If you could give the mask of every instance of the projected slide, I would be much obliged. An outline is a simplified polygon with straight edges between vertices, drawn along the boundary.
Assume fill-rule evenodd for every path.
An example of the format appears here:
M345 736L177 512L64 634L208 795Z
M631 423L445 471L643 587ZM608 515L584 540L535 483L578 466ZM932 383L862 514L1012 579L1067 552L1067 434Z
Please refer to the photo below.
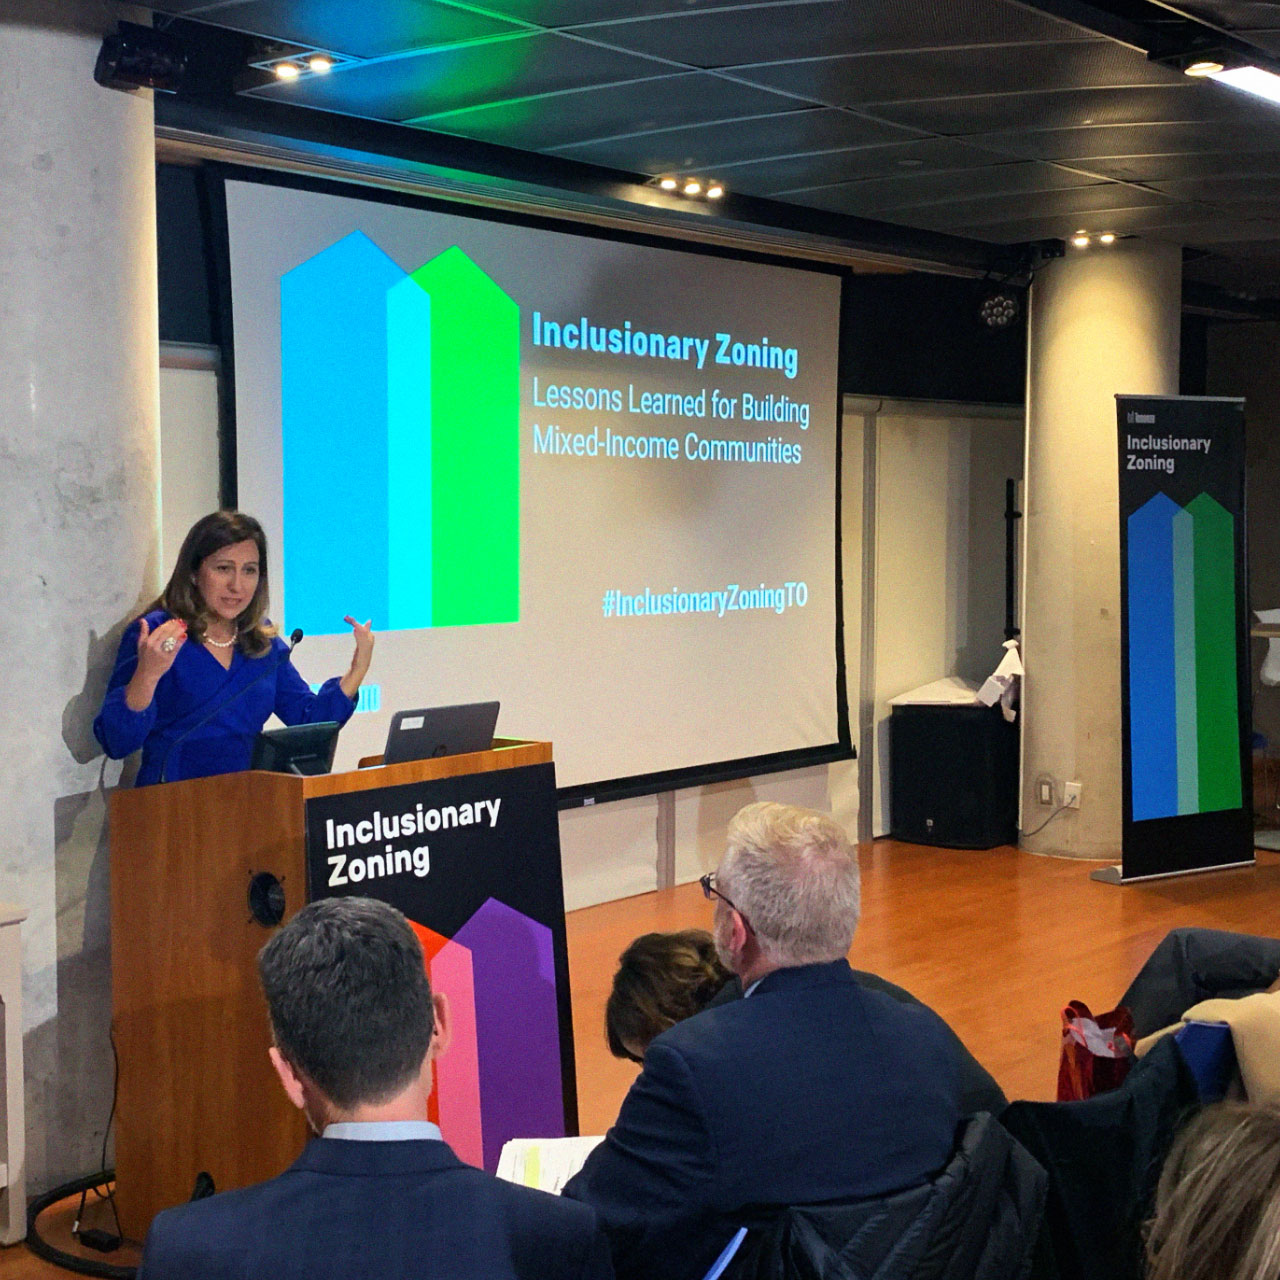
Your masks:
M1215 499L1202 493L1183 508L1159 492L1128 518L1128 590L1132 806L1134 821L1239 808L1242 802L1235 647L1235 566L1233 517Z
M561 786L826 746L837 740L835 538L838 279L835 275L437 212L324 191L229 180L227 198L232 274L240 506L262 518L273 543L272 605L279 625L307 633L297 663L312 680L341 671L350 655L345 613L372 618L380 637L371 679L379 693L344 732L339 766L380 749L392 710L499 697L499 733L553 739Z

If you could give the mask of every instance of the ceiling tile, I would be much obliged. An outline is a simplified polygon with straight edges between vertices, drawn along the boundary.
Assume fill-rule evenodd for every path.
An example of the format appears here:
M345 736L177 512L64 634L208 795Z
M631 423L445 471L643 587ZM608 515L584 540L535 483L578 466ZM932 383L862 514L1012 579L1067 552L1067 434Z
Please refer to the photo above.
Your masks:
M651 60L599 48L558 35L541 33L494 40L336 68L326 76L311 76L291 83L275 82L250 91L252 95L303 106L392 121L401 121L499 100L648 77L666 69Z
M1280 149L1271 152L1253 153L1221 151L1104 156L1072 163L1072 167L1099 175L1123 180L1156 184L1167 180L1188 179L1216 180L1223 177L1280 174Z
M578 29L581 33L619 47L671 58L699 67L719 67L848 53L1073 38L1080 30L1006 0L796 0L747 15L737 5L633 21L607 22Z
M1007 244L1050 238L1066 238L1082 227L1095 232L1110 230L1122 234L1139 234L1160 230L1162 239L1177 239L1177 228L1192 222L1203 225L1207 212L1198 206L1176 205L1168 208L1139 208L1110 210L1099 214L1044 216L1036 218L1013 218L1003 223L987 223L966 227L947 225L948 232L994 243ZM938 230L938 225L921 210L907 211L896 221L928 230Z
M1163 180L1152 184L1157 189L1175 198L1187 200L1196 199L1212 205L1233 207L1239 202L1270 201L1280 216L1280 156L1277 156L1273 170L1270 174L1253 173L1248 175L1216 178L1198 175L1193 178Z
M836 147L865 147L919 137L915 132L830 109L817 109L722 121L718 123L605 140L559 148L556 153L571 158L645 173L715 169L765 156L784 156Z
M1019 197L1029 192L1047 192L1095 183L1093 178L1047 164L1015 161L988 165L980 168L939 171L917 168L900 169L900 176L871 178L814 191L796 193L796 200L804 201L810 195L824 200L826 208L868 216L887 210L950 202L975 197Z
M905 221L909 218L913 223L947 230L960 229L971 230L978 227L1006 223L1014 216L1021 220L1041 218L1060 218L1075 219L1082 215L1155 206L1167 207L1176 203L1169 197L1113 183L1103 183L1065 190L1021 194L1015 197L987 196L911 208L887 209L883 212L888 221Z
M1263 122L1274 109L1217 86L1182 76L1172 85L1130 87L1121 92L1111 88L956 97L880 105L866 109L877 117L928 131L955 136L966 136L998 131L1011 120L1034 121L1036 129L1056 129L1091 126L1137 124L1149 122Z
M161 11L179 13L209 23L286 42L307 45L363 59L516 32L523 28L503 19L425 0L362 0L358 5L346 0L310 0L304 5L291 0L233 0L227 3L208 5L167 3L157 6Z
M755 116L791 110L796 104L758 88L734 83L705 72L690 73L568 91L559 94L501 102L428 117L412 122L424 128L528 150L537 151L634 132L644 132L684 125L696 125L741 116Z
M723 166L720 175L735 189L774 195L791 203L805 204L812 189L876 178L892 178L1009 163L1007 157L989 153L952 139L927 139L855 149L845 149L783 157L732 166Z
M1105 40L1079 40L1040 44L1005 44L963 48L947 46L882 53L861 53L736 67L731 74L749 82L840 106L925 100L977 94L1000 94L1077 88L1082 85L1105 87L1180 84L1187 78L1151 62L1134 51Z
M1050 130L1009 131L971 136L967 140L992 150L1021 158L1065 161L1117 156L1227 150L1245 153L1280 150L1280 115L1265 128L1255 124L1159 123Z
M639 18L658 18L669 15L680 16L728 7L729 0L553 0L553 4L545 0L476 0L480 8L517 20L550 29ZM737 10L765 8L791 4L794 0L732 0L732 8Z

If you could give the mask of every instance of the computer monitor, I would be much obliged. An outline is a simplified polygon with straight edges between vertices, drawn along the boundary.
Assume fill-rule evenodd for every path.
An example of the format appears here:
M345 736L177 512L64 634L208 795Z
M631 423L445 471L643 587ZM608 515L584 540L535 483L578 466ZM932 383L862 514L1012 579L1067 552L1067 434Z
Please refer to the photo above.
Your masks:
M435 757L483 751L491 748L500 705L498 701L400 711L394 715L389 729L383 764L392 764Z
M340 726L337 722L327 721L303 724L265 731L259 734L255 744L250 769L310 776L326 774L331 772Z

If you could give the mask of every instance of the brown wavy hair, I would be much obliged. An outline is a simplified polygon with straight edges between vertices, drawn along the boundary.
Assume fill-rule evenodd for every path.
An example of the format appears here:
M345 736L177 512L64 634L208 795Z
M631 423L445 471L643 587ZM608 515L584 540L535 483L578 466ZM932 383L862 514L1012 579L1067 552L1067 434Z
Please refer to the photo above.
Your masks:
M236 619L237 643L242 652L251 657L260 657L267 653L277 629L266 620L269 597L268 558L265 533L257 520L243 513L219 510L203 517L192 526L182 544L171 576L161 595L149 606L148 611L163 610L186 623L189 636L198 641L204 641L207 627L206 612L195 579L201 564L209 556L229 546L246 541L254 541L259 557L258 586L250 602Z
M1162 1171L1155 1200L1155 1216L1147 1226L1147 1280L1275 1280L1280 1274L1280 1110L1271 1105L1227 1103L1207 1107L1186 1126L1174 1143Z
M711 934L699 929L667 933L649 933L636 938L621 955L606 1008L605 1027L609 1050L616 1057L638 1061L652 1039L670 1027L704 1009L733 975L719 960Z

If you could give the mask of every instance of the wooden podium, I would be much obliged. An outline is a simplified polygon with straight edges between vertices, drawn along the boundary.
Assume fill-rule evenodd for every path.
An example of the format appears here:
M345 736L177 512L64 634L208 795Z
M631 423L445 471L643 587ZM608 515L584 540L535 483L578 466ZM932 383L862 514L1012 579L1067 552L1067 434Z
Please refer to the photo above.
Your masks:
M551 743L498 738L488 751L314 777L247 772L114 792L110 799L113 1026L119 1061L116 1156L117 1196L124 1232L141 1240L157 1211L189 1200L198 1174L208 1172L220 1192L273 1177L294 1161L308 1137L305 1121L284 1096L266 1055L271 1036L256 971L256 956L272 931L253 917L249 888L255 877L267 872L281 883L285 920L307 902L304 810L307 799L551 762Z

